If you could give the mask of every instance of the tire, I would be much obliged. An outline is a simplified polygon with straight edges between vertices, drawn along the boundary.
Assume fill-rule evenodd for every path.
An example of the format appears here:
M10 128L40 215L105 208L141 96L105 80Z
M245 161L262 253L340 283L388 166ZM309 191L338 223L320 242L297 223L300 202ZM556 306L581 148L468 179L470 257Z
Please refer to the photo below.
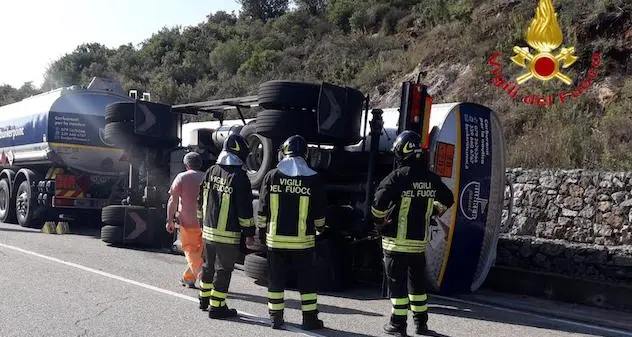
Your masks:
M241 129L240 134L246 141L249 145L250 153L246 161L247 173L252 189L259 189L260 186L267 172L272 169L277 162L276 149L272 140L256 133L256 121L252 121Z
M116 227L120 228L121 241L116 243L132 244L151 245L160 243L162 245L163 237L160 237L161 232L157 232L163 228L161 224L153 224L146 215L143 218L147 226L147 227L135 237L131 238L129 236L135 231L136 227L133 219L126 222L126 212L135 211L144 211L140 214L146 214L144 206L126 205L111 205L102 209L101 220L104 226L101 228L110 227ZM113 229L109 229L106 231L113 231ZM110 243L110 242L103 240L104 241Z
M119 122L130 122L134 120L135 104L137 103L131 102L118 102L107 105L105 109L105 117L106 123Z
M316 113L311 111L272 110L265 110L258 113L256 120L256 133L268 138L281 142L293 135L298 134L310 141L316 138L318 129L316 119Z
M158 148L173 147L177 146L179 140L159 139L137 135L134 131L134 126L132 122L111 122L106 124L104 130L104 139L107 143L123 149L128 149L135 146L142 146L152 148Z
M103 208L101 215L101 221L104 225L117 226L123 226L125 219L125 209L130 206L118 205L111 205Z
M134 132L133 124L125 122L111 122L106 124L104 130L104 140L110 144L114 145L123 149L128 148L137 142L137 138Z
M317 108L320 92L320 85L312 83L293 81L269 81L260 84L258 92L259 105L265 109L305 109L312 110Z
M18 224L23 227L32 228L42 228L44 221L38 215L36 195L32 190L28 180L23 180L20 184L17 190L16 197L16 215Z
M123 226L116 226L106 225L101 228L101 240L109 244L123 244L125 235Z
M4 223L11 222L15 222L16 218L14 203L11 197L11 192L8 179L4 178L0 180L0 222Z
M245 256L244 261L244 273L248 276L258 281L262 282L267 283L267 259L263 253L252 253Z

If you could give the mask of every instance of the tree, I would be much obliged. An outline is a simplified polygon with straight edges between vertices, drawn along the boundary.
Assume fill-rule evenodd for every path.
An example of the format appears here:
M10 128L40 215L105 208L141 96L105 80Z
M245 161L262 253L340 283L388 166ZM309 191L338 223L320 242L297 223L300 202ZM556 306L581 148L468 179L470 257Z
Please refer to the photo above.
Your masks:
M93 76L110 76L110 70L107 66L108 60L113 53L110 49L98 43L87 43L78 46L73 52L63 56L58 60L52 63L45 73L45 79L43 85L44 90L53 89L63 86L87 84Z
M242 16L249 17L255 19L259 19L265 22L271 19L276 18L286 13L289 7L289 0L238 0L236 1L242 5Z
M326 11L328 3L328 0L296 0L298 7L307 11L311 14L313 15L317 15L322 13Z

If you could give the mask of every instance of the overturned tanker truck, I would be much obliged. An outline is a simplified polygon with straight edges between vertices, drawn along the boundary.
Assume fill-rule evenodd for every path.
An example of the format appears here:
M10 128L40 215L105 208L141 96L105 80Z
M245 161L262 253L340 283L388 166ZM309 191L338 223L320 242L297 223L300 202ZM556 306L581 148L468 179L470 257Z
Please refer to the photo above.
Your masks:
M104 139L104 110L108 104L119 101L135 101L127 96L119 84L103 78L94 78L87 87L73 86L54 90L27 98L21 101L0 107L0 222L16 222L21 226L39 228L47 221L65 224L71 220L98 221L101 208L114 199L127 168L123 151L108 144Z
M181 171L181 156L188 151L198 151L207 159L205 167L212 164L219 153L224 139L232 132L240 133L248 142L251 152L245 164L253 192L253 208L258 206L258 190L266 173L277 164L279 146L288 136L301 134L309 142L308 161L325 179L328 203L327 230L316 237L316 268L321 290L341 290L350 286L357 280L382 282L380 239L373 226L370 209L373 193L379 183L393 168L393 155L390 149L397 134L405 130L421 132L429 165L451 189L455 197L455 203L442 217L434 219L432 228L428 232L427 275L434 292L451 293L475 291L483 282L493 263L503 207L505 155L501 124L494 112L488 108L474 103L432 104L425 86L418 82L403 82L401 107L390 109L374 109L369 112L369 98L358 90L325 83L319 84L289 81L269 81L260 85L258 95L170 106L171 115L210 113L219 121L182 124L182 117L178 122L180 145L170 151L170 177ZM243 263L245 274L265 282L267 273L265 247L261 246L253 251L245 249L246 253ZM161 205L156 207L156 223L165 224L164 196ZM262 108L253 119L245 119L242 109ZM237 120L225 120L225 111L236 110L241 117ZM131 218L127 231L134 231Z

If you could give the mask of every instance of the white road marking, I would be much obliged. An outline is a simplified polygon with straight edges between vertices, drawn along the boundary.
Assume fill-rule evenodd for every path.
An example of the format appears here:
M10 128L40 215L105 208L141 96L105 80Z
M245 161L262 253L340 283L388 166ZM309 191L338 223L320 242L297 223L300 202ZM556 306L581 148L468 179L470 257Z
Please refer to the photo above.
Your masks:
M99 275L161 293L197 303L198 299L196 298L129 279L102 271L42 254L5 244L0 243L0 247L2 247L47 260L55 262ZM493 309L495 310L530 316L545 320L599 331L612 333L627 337L632 337L632 333L624 330L609 328L591 324L578 322L560 318L556 318L528 312L482 303L437 295L430 296L438 299ZM307 336L318 337L327 337L320 334L303 330L291 325L286 324L284 329ZM246 312L238 311L240 315L254 321L266 324L270 323L268 319L251 314Z
M189 296L136 281L119 276L95 269L49 256L38 253L13 246L0 243L0 247L2 247L47 260L89 272L133 285L182 299L198 303L198 299L194 297ZM327 337L317 333L306 331L286 323L283 329L306 336L317 337ZM240 315L254 321L265 324L269 324L269 319L261 317L242 311L237 311Z
M602 332L607 332L617 334L621 336L632 337L632 333L624 330L609 328L587 323L583 323L575 321L547 316L539 314L502 307L489 304L443 296L437 295L431 295L430 297L448 301L460 303L482 307L486 307L491 309L536 317L540 319L551 321L584 328L586 329L590 329Z

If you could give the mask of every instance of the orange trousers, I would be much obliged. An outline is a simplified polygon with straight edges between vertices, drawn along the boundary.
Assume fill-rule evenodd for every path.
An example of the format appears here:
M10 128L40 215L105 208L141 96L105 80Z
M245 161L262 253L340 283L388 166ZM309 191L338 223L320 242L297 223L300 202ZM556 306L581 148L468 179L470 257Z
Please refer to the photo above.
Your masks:
M203 263L203 252L204 246L202 236L202 229L198 226L192 227L184 227L180 226L179 229L181 245L187 261L187 268L183 274L183 279L189 281L195 281L201 270Z

